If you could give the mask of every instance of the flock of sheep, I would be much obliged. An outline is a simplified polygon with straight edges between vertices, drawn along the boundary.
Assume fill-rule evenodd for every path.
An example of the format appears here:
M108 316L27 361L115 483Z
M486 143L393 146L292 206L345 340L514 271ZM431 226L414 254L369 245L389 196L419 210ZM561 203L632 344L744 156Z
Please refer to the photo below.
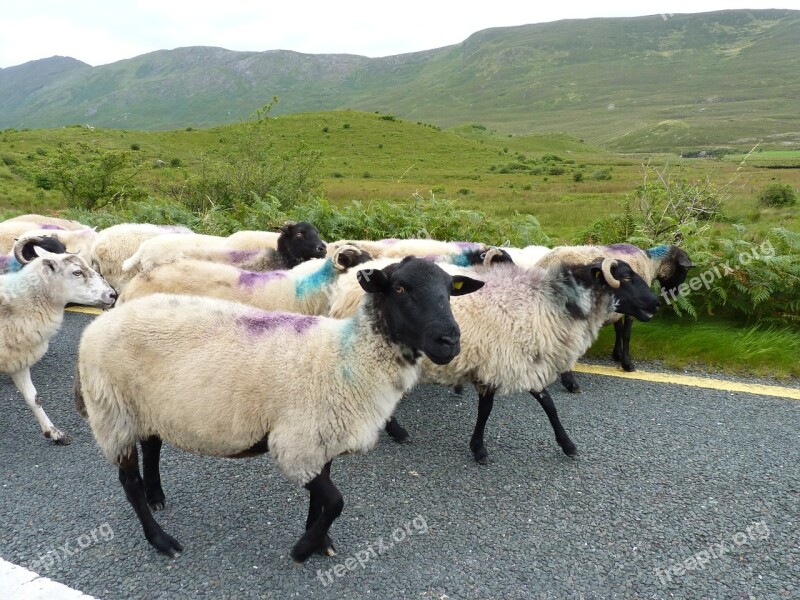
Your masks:
M165 507L158 463L162 441L198 454L240 458L268 452L286 478L310 491L306 530L290 552L299 563L315 553L334 554L329 529L344 507L342 496L330 478L331 461L339 455L370 450L383 427L398 442L409 436L392 415L399 400L420 381L460 388L472 383L479 396L478 417L469 446L477 463L489 463L483 434L496 395L529 391L545 410L563 453L574 457L577 448L564 429L546 387L559 378L571 392L580 389L570 370L596 339L602 325L613 322L617 333L614 356L632 371L629 347L632 319L650 320L660 304L650 287L656 278L667 292L682 284L692 263L684 251L672 245L643 250L630 245L503 248L472 242L445 242L427 239L343 240L326 244L310 223L286 223L275 231L240 231L228 237L200 235L182 227L124 223L99 231L71 221L26 214L0 223L0 343L0 371L10 374L49 439L65 445L70 439L48 420L30 377L30 368L44 355L69 303L111 307L83 330L75 375L75 401L107 459L119 468L119 479L150 544L167 555L178 555L183 546L162 530L151 512ZM143 454L140 472L137 444Z

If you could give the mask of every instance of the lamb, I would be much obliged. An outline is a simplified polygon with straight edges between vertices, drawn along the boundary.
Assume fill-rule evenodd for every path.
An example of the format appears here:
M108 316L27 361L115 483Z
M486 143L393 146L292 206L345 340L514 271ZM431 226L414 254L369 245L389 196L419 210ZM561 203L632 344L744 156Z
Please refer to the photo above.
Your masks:
M60 218L52 217L36 214L26 214L8 219L3 222L20 222L33 223L37 225L34 229L54 229L75 230L88 229L89 227L77 221Z
M225 237L195 235L190 238L179 236L162 236L143 242L135 254L123 262L122 271L129 271L137 267L144 271L150 270L155 266L187 258L234 264L244 269L258 271L289 269L310 258L326 257L326 245L319 237L318 232L314 226L305 222L288 222L279 228L281 232L276 249L268 248L259 251L241 250L232 245Z
M146 240L156 236L163 236L168 234L179 235L195 234L192 230L182 226L149 224L143 223L123 223L106 228L97 233L90 251L89 262L112 286L120 295L127 283L139 271L135 268L125 273L122 269L122 263L137 251L140 245Z
M66 247L58 239L48 236L42 236L38 238L29 238L21 242L17 242L9 255L0 255L0 275L19 271L23 265L37 257L35 250L36 247L46 250L52 253L61 254L66 253ZM22 262L16 258L20 253Z
M150 510L163 508L165 499L159 472L159 453L163 441L196 454L240 458L268 452L286 478L310 491L310 502L305 532L289 554L300 563L316 552L334 554L328 530L343 508L343 497L330 478L331 461L340 454L366 451L375 445L379 430L405 391L415 383L423 354L435 363L444 364L458 355L460 331L450 309L449 297L478 290L482 284L465 276L450 276L430 261L410 258L381 270L359 271L358 280L367 293L355 315L345 320L263 311L244 305L214 298L158 294L132 301L100 316L85 329L80 343L76 381L76 401L106 458L119 468L119 479L150 544L164 554L176 556L184 547L161 529ZM144 478L139 474L137 441L143 453Z
M37 419L45 437L60 445L68 444L71 439L51 423L42 407L42 402L31 380L30 368L38 362L47 351L49 341L62 324L64 308L68 302L108 307L114 303L115 295L111 287L78 256L67 254L53 254L36 246L37 259L27 260L22 253L22 245L17 245L16 259L24 266L17 272L0 275L0 372L8 373Z
M472 276L485 282L485 287L478 293L451 301L453 312L462 329L462 352L450 364L440 366L424 360L420 382L457 387L472 382L479 394L478 418L470 443L474 459L482 465L490 462L484 442L484 430L496 395L528 391L537 399L550 420L557 442L565 454L573 457L578 451L560 422L555 406L546 388L561 373L570 369L596 339L600 328L615 310L645 320L651 319L660 303L645 281L623 261L599 258L593 262L573 264L559 263L547 269L535 267L526 268L511 264L498 264L490 268L478 267L469 271ZM352 302L335 294L355 295L348 276L339 279L332 302L332 314L342 317ZM409 434L393 419L387 423L387 432L399 442ZM468 272L459 268L442 265L450 274Z
M692 264L691 259L685 251L675 246L662 245L647 250L643 250L630 244L617 244L608 246L559 246L543 256L537 264L542 267L565 262L587 260L597 256L626 260L637 274L639 274L650 286L656 278L660 283L662 291L668 293L676 289L683 283ZM615 342L612 356L614 360L619 361L624 371L634 371L635 367L630 355L630 342L633 320L630 315L626 315L623 323L621 314L616 313L609 318L609 323L613 323L615 331ZM574 393L580 392L580 388L572 372L562 373L561 380L565 388Z
M289 270L261 272L246 271L230 265L194 260L184 260L158 266L133 278L119 298L118 305L155 293L190 294L214 297L248 304L264 310L280 310L308 315L327 315L329 308L330 287L339 275L371 258L369 254L353 246L341 246L330 258L312 259Z

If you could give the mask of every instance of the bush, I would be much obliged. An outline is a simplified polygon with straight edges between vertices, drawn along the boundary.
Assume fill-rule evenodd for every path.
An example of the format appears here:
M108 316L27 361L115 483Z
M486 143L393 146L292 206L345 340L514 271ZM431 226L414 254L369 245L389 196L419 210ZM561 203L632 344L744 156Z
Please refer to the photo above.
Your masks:
M132 143L129 148L133 151L139 151L141 147L140 148L140 144L136 143Z
M564 174L566 171L566 169L560 166L550 166L547 171L549 175L558 176Z
M792 206L796 203L797 197L797 193L794 187L789 184L776 182L768 184L760 193L758 197L759 205L767 207L773 207Z
M577 171L573 173L573 179L575 182L579 182L583 181L584 173L581 171Z
M593 172L590 177L594 180L612 180L611 169L609 168L604 168Z

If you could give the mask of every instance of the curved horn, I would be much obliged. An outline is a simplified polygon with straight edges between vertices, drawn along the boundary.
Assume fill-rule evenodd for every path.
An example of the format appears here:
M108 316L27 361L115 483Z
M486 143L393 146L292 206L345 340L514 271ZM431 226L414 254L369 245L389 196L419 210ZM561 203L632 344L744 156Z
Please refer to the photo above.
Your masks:
M492 247L483 254L483 265L487 267L491 265L496 256L502 256L502 252L496 247Z
M618 265L617 259L612 259L606 258L602 260L601 269L606 281L610 287L615 288L619 288L621 284L619 280L615 279L611 272L612 268Z
M30 243L30 239L21 242L16 239L12 249L14 257L18 261L20 265L26 265L31 261L25 257L23 250L26 244Z

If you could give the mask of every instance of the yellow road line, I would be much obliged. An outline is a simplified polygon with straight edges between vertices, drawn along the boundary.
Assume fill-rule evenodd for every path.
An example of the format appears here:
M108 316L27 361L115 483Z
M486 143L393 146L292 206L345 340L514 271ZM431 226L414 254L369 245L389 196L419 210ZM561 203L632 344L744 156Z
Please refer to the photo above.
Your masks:
M102 313L102 310L94 307L80 306L72 306L65 309L66 311L73 312L88 314L98 315Z
M775 396L800 400L800 389L782 387L759 384L750 384L702 377L644 371L626 372L618 368L592 365L578 364L573 371L577 372L662 383L684 385L725 391L749 393L753 394Z
M601 375L661 383L684 385L725 391L750 393L760 395L775 396L800 400L800 389L766 385L742 383L702 377L644 371L626 372L618 368L593 365L578 364L573 371L589 374ZM100 309L92 307L74 306L66 309L66 311L97 315L103 313Z

